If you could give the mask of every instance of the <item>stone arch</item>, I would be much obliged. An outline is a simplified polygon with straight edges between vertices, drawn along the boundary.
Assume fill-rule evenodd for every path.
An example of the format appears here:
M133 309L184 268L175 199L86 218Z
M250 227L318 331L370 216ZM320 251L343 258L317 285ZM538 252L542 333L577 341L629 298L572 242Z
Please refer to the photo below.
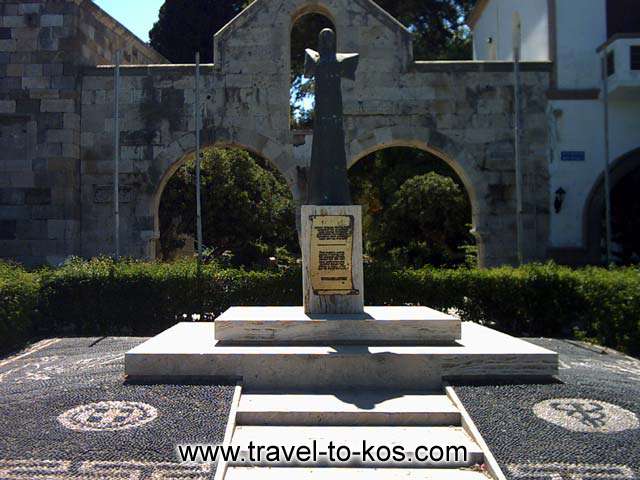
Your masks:
M325 2L312 1L298 6L291 14L291 21L289 27L289 31L290 33L296 23L303 17L307 15L314 14L322 15L328 18L334 25L336 29L338 28L335 15L332 12L329 6Z
M485 234L482 227L487 222L484 218L485 213L479 196L484 189L484 182L474 172L471 157L465 150L443 134L426 128L419 128L398 126L377 128L349 142L347 155L350 168L361 159L377 151L394 147L407 147L420 149L435 155L449 165L462 181L470 201L472 210L472 233L476 239L478 247L480 266L485 266L484 257L485 253Z
M322 3L312 2L297 7L290 15L289 32L287 40L288 50L287 67L291 74L288 86L290 94L293 90L295 82L298 78L299 71L294 71L293 64L293 56L304 55L304 48L317 48L310 44L304 45L302 49L294 49L293 41L296 33L304 32L309 35L314 29L310 28L310 24L304 22L307 20L317 20L312 17L322 17L326 27L332 28L336 34L337 41L339 42L341 36L340 35L335 16L331 13L329 7ZM294 119L290 114L289 123L292 129L295 127ZM290 103L294 99L290 97Z
M379 150L394 147L408 147L417 148L433 154L448 164L461 179L470 198L474 215L478 212L480 204L478 196L479 192L479 186L472 172L471 160L464 150L447 137L439 133L426 128L398 127L381 127L351 141L348 147L349 168L366 156Z
M604 170L594 182L590 192L585 202L583 210L583 244L586 250L586 263L593 264L601 263L601 241L603 233L602 222L602 217L604 209ZM615 160L610 167L610 171L611 189L613 190L622 179L632 172L640 167L640 147L639 147L628 152Z
M149 190L148 203L148 216L153 217L153 237L149 239L151 243L147 249L147 258L156 259L156 243L160 236L159 225L159 209L162 195L169 181L178 169L185 164L189 155L195 152L195 134L191 133L176 140L163 149L154 159L155 180ZM204 129L201 138L202 149L214 146L223 147L235 147L244 149L261 157L274 166L283 176L291 188L293 188L291 176L288 167L290 157L282 146L272 139L253 131L239 128L231 130L216 128Z

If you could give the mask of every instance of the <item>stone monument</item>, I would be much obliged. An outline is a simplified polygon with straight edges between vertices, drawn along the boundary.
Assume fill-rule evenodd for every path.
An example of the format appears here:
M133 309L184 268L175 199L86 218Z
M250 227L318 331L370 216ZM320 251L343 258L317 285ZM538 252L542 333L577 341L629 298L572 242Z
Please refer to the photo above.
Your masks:
M304 309L306 314L355 314L364 312L364 298L363 285L361 207L352 205L347 176L341 83L343 77L354 81L359 59L359 54L336 54L335 33L330 29L324 29L319 36L319 53L307 48L305 72L308 77L315 77L315 98L316 108L307 204L302 209L301 249L303 256L303 277Z
M390 389L440 389L447 378L528 377L547 377L557 373L557 354L479 325L462 323L459 318L421 306L364 306L361 206L352 205L349 193L341 85L343 78L354 80L360 59L358 54L337 54L335 34L329 29L320 32L319 52L307 49L306 72L316 80L316 113L307 202L301 209L301 247L303 259L303 306L282 307L270 306L239 306L230 308L212 323L181 323L128 352L125 357L126 374L133 379L153 379L172 380L196 377L218 377L241 379L246 389L278 391L305 389L381 388Z

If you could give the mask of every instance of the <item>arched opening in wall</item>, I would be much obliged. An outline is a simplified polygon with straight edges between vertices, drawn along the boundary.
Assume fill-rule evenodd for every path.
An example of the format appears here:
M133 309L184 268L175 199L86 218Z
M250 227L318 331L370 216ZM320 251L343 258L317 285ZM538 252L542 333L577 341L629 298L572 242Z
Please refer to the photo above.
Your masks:
M295 226L295 207L292 195L285 179L269 161L245 149L234 147L210 147L203 150L201 175L203 239L205 260L231 266L244 266L250 268L262 268L295 263L299 255L298 241ZM161 194L158 211L160 235L156 256L165 261L195 256L196 217L195 168L193 153L179 161L179 166L168 181Z
M309 129L313 127L313 113L315 101L314 93L314 80L304 76L305 49L309 48L318 51L318 38L321 31L326 28L336 29L334 24L327 14L314 12L305 12L294 18L291 34L291 75L290 98L290 125L292 129L299 130Z
M470 232L472 228L472 209L470 197L460 177L444 160L432 153L421 149L409 147L391 147L376 151L358 161L348 172L353 202L363 206L364 253L370 260L388 262L401 266L420 267L425 265L442 266L477 265L477 250L474 237Z
M640 189L640 148L615 161L611 169L611 186L612 244L612 261L621 265L640 264L640 198L637 193ZM604 180L600 178L589 200L586 222L589 257L589 263L600 264L606 262L606 223L604 197Z

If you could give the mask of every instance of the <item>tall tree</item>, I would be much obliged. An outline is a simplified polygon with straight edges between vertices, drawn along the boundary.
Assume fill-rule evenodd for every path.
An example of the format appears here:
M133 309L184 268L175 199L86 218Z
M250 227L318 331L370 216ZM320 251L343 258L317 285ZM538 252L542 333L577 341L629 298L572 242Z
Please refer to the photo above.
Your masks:
M427 152L412 148L397 147L378 151L361 160L350 169L349 175L352 197L356 203L363 205L363 223L366 253L377 260L392 260L400 263L420 266L426 263L437 265L462 263L464 259L463 247L474 244L474 239L469 233L472 220L470 202L462 182L453 170L442 160Z
M173 63L193 63L196 51L200 51L203 62L213 62L213 35L246 7L247 0L166 0L159 11L159 18L149 33L151 46Z
M471 58L471 46L468 31L465 26L466 17L478 0L373 0L411 30L414 35L414 55L416 59L427 60L462 60Z
M276 170L263 160L243 150L232 148L212 148L204 150L202 165L203 211L203 233L205 247L216 258L226 252L232 253L235 265L253 266L264 263L266 258L282 253L286 255L296 252L298 248L293 199L285 180ZM192 158L171 178L162 195L160 209L161 249L165 258L169 257L174 250L184 245L184 235L192 236L195 229L195 166Z

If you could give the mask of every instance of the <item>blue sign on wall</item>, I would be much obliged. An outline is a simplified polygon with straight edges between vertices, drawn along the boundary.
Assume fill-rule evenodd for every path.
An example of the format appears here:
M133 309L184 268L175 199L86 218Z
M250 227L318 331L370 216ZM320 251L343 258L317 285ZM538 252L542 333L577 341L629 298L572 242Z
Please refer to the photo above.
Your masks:
M561 151L561 161L566 162L584 162L586 159L586 151Z

